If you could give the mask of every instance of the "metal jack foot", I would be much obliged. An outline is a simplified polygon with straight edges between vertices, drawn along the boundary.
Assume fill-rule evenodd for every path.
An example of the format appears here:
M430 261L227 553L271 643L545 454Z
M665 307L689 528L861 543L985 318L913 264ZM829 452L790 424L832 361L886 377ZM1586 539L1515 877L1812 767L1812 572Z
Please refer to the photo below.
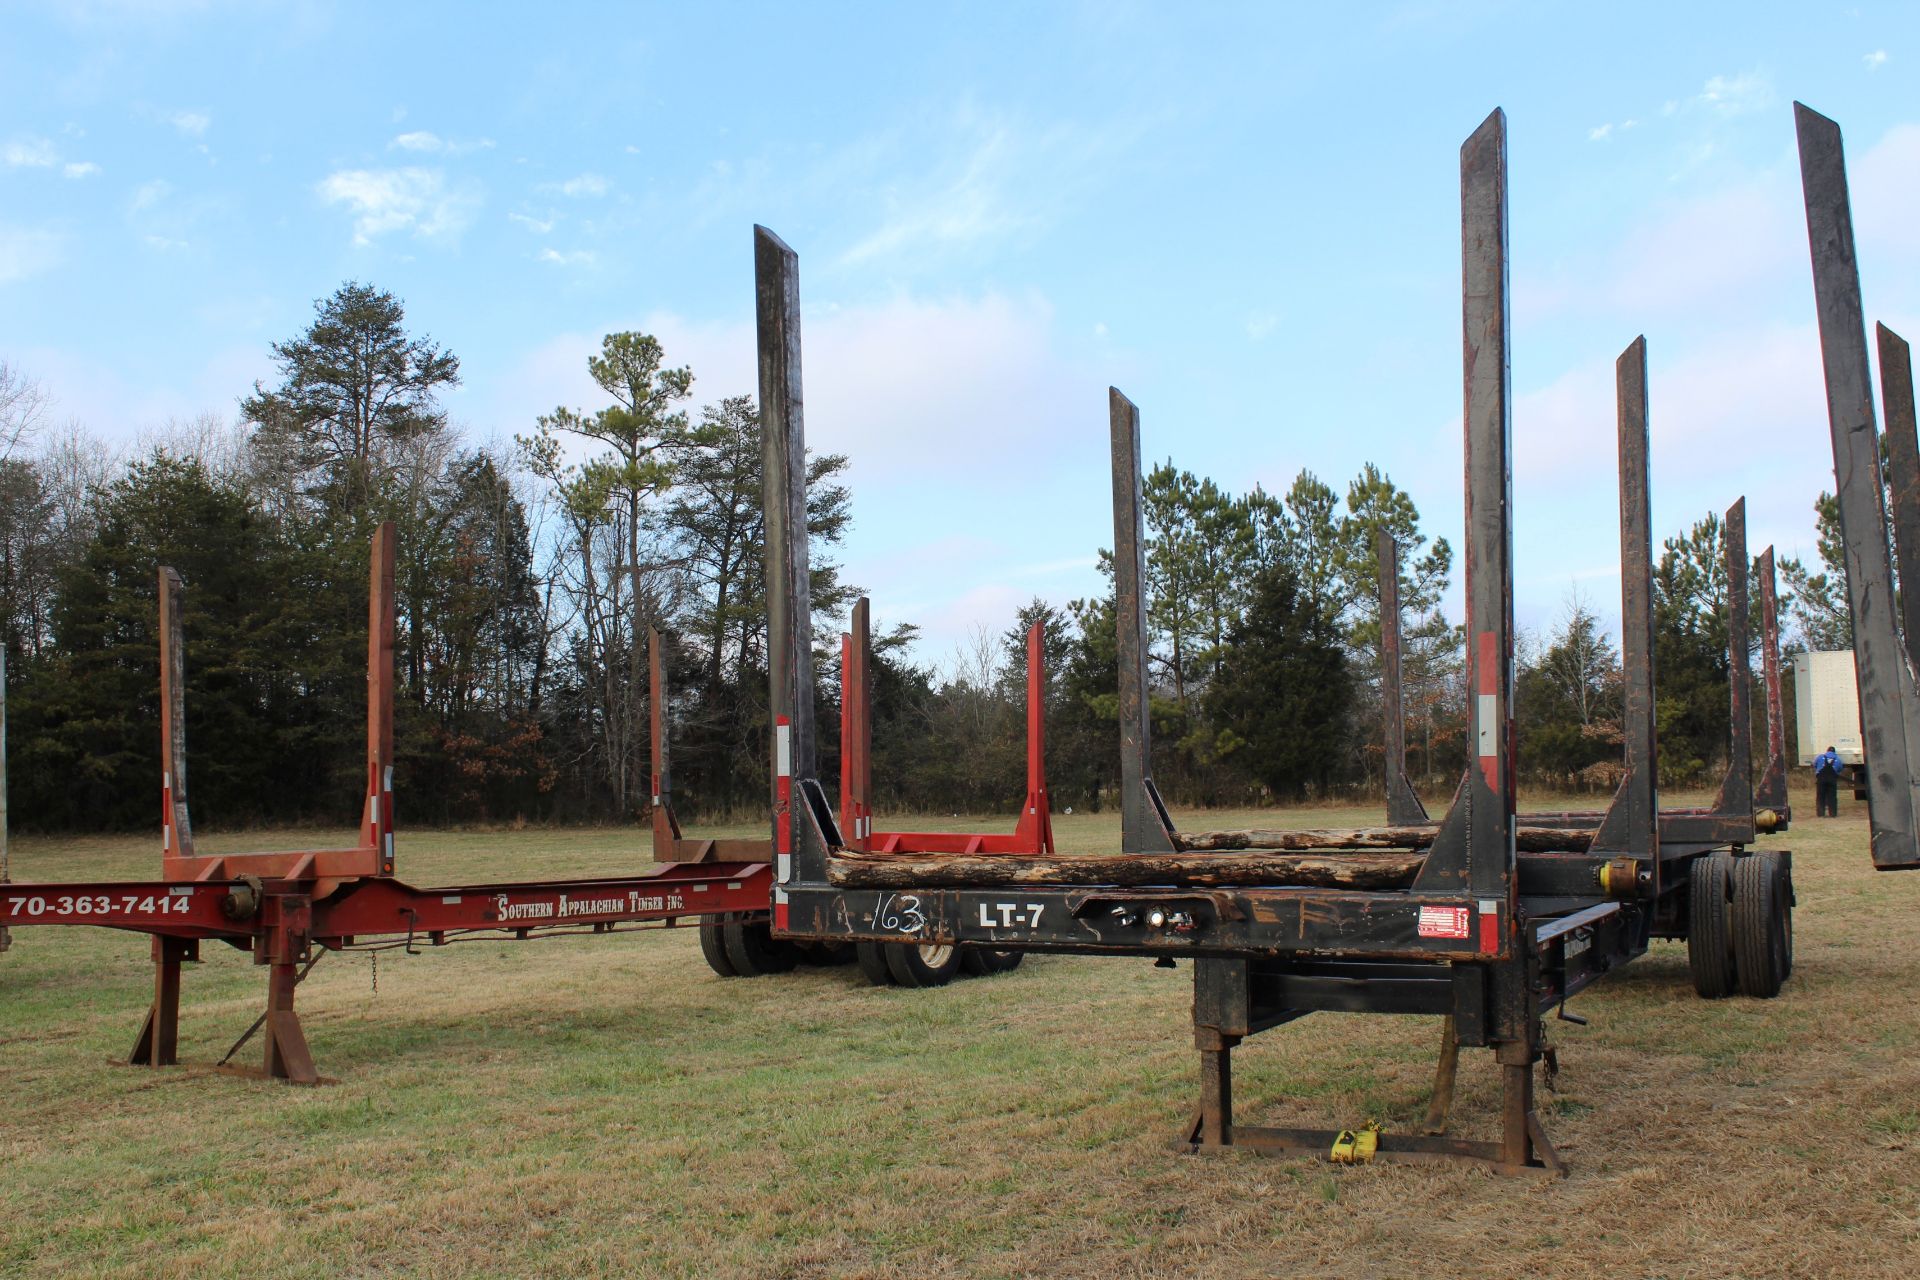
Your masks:
M316 1085L319 1079L294 1003L294 994L301 975L297 964L276 962L270 965L268 1004L265 1020L265 1073L271 1078L285 1079L294 1084Z
M1447 1132L1455 1090L1459 1052L1459 1046L1455 1018L1449 1014L1443 1021L1441 1043L1427 1117L1422 1131L1429 1136L1438 1136Z
M155 974L154 999L127 1061L128 1065L158 1067L178 1065L178 1022L180 995L181 963L186 960L197 960L197 944L194 940L155 936L151 940Z

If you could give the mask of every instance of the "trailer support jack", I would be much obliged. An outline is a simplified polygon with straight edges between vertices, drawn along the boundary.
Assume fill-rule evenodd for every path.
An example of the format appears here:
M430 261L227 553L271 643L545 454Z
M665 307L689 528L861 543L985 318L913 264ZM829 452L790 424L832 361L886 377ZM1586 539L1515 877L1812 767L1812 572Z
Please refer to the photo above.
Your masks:
M1567 1169L1545 1132L1535 1109L1535 1065L1530 1061L1502 1063L1501 1137L1497 1142L1473 1141L1432 1134L1379 1133L1374 1159L1407 1163L1474 1163L1502 1176L1564 1177ZM1234 1148L1270 1155L1329 1157L1343 1130L1239 1126L1233 1121L1231 1052L1243 1037L1196 1025L1196 1043L1200 1059L1200 1104L1186 1141L1190 1151L1208 1154ZM1524 1044L1496 1048L1497 1057L1534 1056ZM1450 1099L1452 1081L1446 1065L1457 1056L1457 1044L1451 1044L1452 1054L1443 1053L1442 1066Z

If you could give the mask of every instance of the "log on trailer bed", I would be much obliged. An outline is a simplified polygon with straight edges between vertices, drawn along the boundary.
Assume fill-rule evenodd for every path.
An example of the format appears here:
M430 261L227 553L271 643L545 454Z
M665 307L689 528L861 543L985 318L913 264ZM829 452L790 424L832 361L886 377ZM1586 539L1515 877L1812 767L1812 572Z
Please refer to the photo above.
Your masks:
M1297 830L1255 829L1180 833L1177 837L1181 849L1189 851L1232 850L1265 850L1314 851L1424 849L1432 845L1440 829L1437 824L1329 830ZM1521 852L1584 852L1590 847L1594 831L1548 827L1520 826L1515 828L1515 846Z
M828 882L842 888L886 889L1020 885L1126 886L1288 886L1363 889L1397 889L1409 887L1425 860L1423 852L1267 852L1140 854L1041 857L1018 855L888 854L840 850L828 859Z

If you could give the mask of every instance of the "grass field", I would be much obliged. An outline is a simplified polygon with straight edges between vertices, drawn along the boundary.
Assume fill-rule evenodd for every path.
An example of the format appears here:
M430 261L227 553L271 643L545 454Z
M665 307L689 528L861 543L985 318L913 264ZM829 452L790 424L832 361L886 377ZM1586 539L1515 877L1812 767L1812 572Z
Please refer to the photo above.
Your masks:
M1549 1024L1565 1069L1542 1108L1574 1175L1560 1184L1502 1180L1474 1170L1182 1155L1171 1145L1194 1101L1188 966L1158 971L1143 959L1034 958L1016 972L933 991L872 990L851 967L724 982L703 965L692 929L451 948L415 957L366 955L328 956L300 990L310 1041L328 1086L305 1090L188 1067L157 1072L108 1065L129 1048L150 992L146 939L89 929L24 929L0 963L0 1274L74 1276L1121 1276L1913 1276L1920 1273L1920 876L1871 872L1862 809L1772 840L1796 851L1797 971L1779 1000L1700 1002L1690 991L1683 946L1667 944L1574 1003L1592 1025ZM1238 1056L1238 1113L1246 1123L1415 1125L1425 1108L1437 1020L1322 1014L1251 1040ZM417 884L629 870L644 859L645 835L627 832L402 835L401 872ZM181 1055L210 1064L259 1011L264 975L239 953L215 947L186 976ZM154 840L17 841L17 880L152 875ZM1463 1056L1455 1129L1491 1137L1496 1074L1487 1053ZM1062 847L1091 851L1115 840L1115 818L1058 818ZM1373 810L1287 812L1295 826L1373 821ZM301 836L201 840L203 849L305 845Z

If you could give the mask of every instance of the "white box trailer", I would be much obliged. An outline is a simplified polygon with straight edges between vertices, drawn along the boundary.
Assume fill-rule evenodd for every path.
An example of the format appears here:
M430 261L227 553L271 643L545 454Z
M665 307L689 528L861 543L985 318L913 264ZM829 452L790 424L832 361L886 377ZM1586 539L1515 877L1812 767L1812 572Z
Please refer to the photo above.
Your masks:
M1850 650L1806 651L1793 655L1796 714L1796 754L1799 765L1809 768L1817 755L1832 745L1845 766L1857 800L1865 798L1866 783L1863 735L1861 731L1854 653Z
M1796 743L1798 764L1810 767L1815 757L1831 745L1845 764L1856 765L1864 763L1864 746L1860 725L1854 654L1849 650L1801 652L1793 656L1796 711Z

